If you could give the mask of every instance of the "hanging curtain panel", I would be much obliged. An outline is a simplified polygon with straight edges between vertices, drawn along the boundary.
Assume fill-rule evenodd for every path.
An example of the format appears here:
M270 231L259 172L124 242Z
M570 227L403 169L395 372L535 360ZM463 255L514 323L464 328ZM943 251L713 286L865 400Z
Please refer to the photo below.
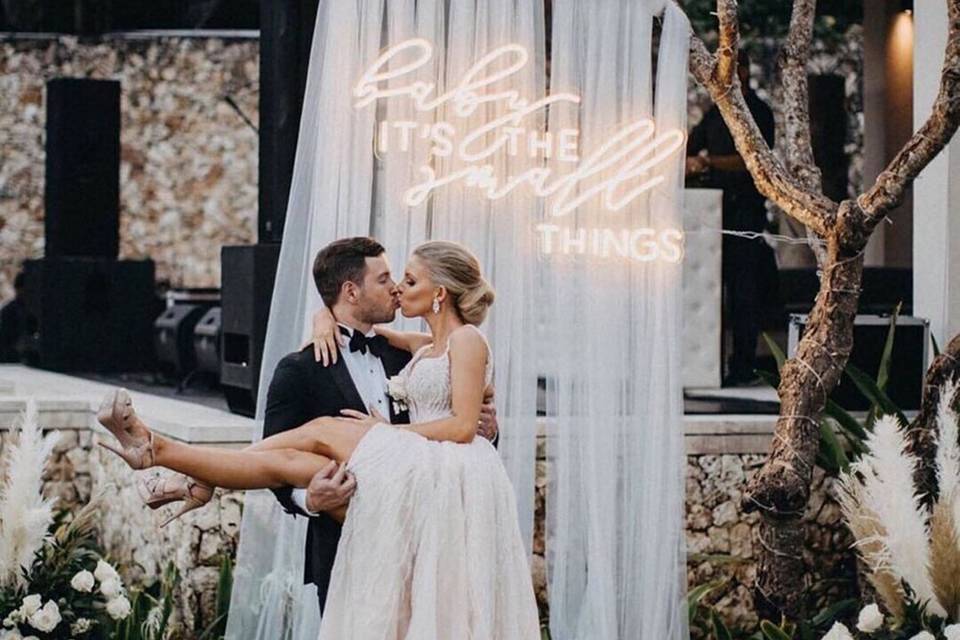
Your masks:
M663 11L662 3L610 0L554 0L550 92L580 95L580 103L565 102L550 111L549 131L557 138L576 138L578 163L556 156L547 165L572 179L548 201L541 225L542 320L546 342L542 366L547 382L548 423L547 556L552 637L556 640L649 640L686 637L683 537L684 456L679 352L682 239L681 204L689 26L681 11L668 2L660 36L655 82L651 52L655 13Z

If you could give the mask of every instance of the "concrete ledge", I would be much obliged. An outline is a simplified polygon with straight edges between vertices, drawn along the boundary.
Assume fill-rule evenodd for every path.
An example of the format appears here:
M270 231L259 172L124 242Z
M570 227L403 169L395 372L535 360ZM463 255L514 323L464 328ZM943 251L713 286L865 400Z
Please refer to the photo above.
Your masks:
M0 365L0 388L13 389L8 393L0 396L0 430L10 429L19 415L25 409L27 399L31 397L36 400L41 425L54 429L90 429L105 432L93 418L94 413L105 395L112 390L113 386L67 375L16 365ZM249 443L257 427L254 420L216 409L184 401L131 391L137 410L158 433L189 443L240 445Z

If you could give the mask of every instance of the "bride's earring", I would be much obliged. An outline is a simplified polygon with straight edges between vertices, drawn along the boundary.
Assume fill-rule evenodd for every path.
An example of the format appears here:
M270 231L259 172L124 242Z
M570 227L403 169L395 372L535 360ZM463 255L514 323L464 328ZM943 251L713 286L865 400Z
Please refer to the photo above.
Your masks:
M432 308L432 310L434 314L438 314L440 311L440 303L439 298L435 297L433 301Z

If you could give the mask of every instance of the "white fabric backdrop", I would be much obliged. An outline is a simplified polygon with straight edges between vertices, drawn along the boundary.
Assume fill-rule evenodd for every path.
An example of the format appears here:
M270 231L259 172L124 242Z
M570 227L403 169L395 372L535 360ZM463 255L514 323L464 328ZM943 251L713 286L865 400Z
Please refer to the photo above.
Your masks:
M547 553L552 637L556 640L650 640L686 638L683 537L684 457L679 359L681 267L677 263L596 260L581 255L552 260L544 272L547 344L562 345L543 365L548 382L548 422ZM579 110L564 108L551 111L551 129L580 125L581 158L600 146L616 128L656 114L659 132L685 128L689 25L681 11L668 2L658 64L657 100L654 108L650 52L655 2L553 0L551 92L574 91L584 98ZM599 197L588 201L559 223L575 229L681 228L682 152L660 168L669 178L657 189L615 213L599 208Z
M434 58L414 78L438 84L434 96L452 88L478 59L497 46L518 42L531 54L529 63L502 85L532 100L544 95L545 29L542 0L324 0L318 11L293 178L263 362L257 420L261 422L267 386L278 360L307 339L310 317L320 303L310 272L313 255L328 242L348 235L373 235L386 245L397 280L410 249L428 237L461 241L478 254L498 298L484 327L495 353L497 400L502 431L500 450L517 493L520 522L529 549L532 539L537 372L548 376L554 457L548 538L554 638L681 638L686 632L677 616L684 580L681 525L683 453L680 426L677 312L678 266L592 265L568 271L554 261L538 258L534 224L545 215L543 205L523 188L492 202L460 183L446 186L420 206L405 206L401 194L421 178L416 169L428 159L428 143L417 140L408 153L374 154L378 120L450 121L466 128L502 114L503 104L486 103L465 119L447 107L418 113L407 98L393 98L355 110L352 90L358 78L384 47L417 36L435 43ZM653 113L649 47L653 7L644 2L554 0L553 87L583 94L582 112L559 107L550 113L550 128L569 122L582 130L581 144L588 145L624 119ZM268 491L247 493L227 638L315 640L319 623L314 588L301 585L306 520L285 515ZM656 111L662 126L685 127L686 47L685 17L669 7L660 63L661 74ZM624 221L679 226L679 172L671 182L629 209ZM540 162L523 154L493 159L496 175L516 175ZM463 163L452 156L431 161L439 176L455 170ZM525 118L523 127L543 128L547 119L542 111ZM538 342L547 341L556 357L538 363ZM597 219L598 213L587 207L575 217L579 225Z

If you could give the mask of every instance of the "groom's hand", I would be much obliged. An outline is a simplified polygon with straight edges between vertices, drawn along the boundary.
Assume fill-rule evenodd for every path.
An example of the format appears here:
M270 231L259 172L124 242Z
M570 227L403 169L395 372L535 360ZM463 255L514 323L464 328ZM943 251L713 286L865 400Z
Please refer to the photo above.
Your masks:
M497 438L499 427L497 420L496 407L494 403L494 390L492 386L488 386L485 390L478 428L478 434L492 442Z
M314 476L306 490L306 505L309 512L314 513L334 510L347 504L356 489L356 481L353 475L346 471L345 465L331 461Z

